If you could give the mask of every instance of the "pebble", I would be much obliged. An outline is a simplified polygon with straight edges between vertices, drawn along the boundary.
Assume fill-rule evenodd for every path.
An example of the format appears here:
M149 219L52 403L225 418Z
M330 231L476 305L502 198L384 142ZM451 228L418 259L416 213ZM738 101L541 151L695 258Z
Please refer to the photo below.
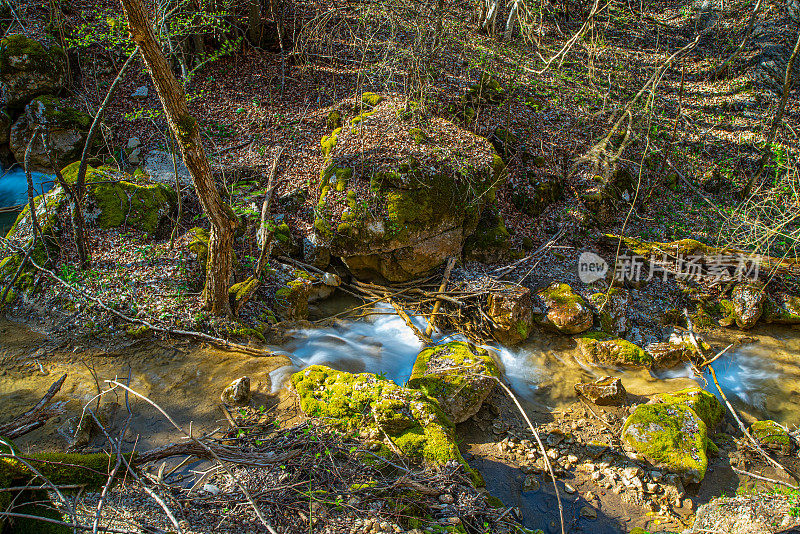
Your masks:
M576 489L574 487L567 483L566 482L564 486L566 493L570 494L574 494L576 491Z
M439 501L444 504L451 504L455 501L452 495L448 493L444 493L439 496Z
M594 508L587 506L585 506L581 508L580 513L581 517L587 518L590 519L596 519L597 517L597 512Z

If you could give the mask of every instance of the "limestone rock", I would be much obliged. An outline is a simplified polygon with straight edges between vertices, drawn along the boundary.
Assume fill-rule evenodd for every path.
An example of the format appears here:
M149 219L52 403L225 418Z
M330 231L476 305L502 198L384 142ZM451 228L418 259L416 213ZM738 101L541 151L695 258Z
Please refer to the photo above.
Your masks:
M708 463L708 454L717 448L708 437L708 432L719 424L723 415L723 408L715 396L699 388L688 388L676 392L658 395L650 403L637 406L625 422L622 431L622 443L628 452L643 456L657 468L666 470L678 475L686 482L691 483L700 482L704 477Z
M533 325L532 302L530 290L524 287L508 285L503 291L497 291L488 293L487 314L493 322L492 333L497 340L507 345L515 345L528 338Z
M625 448L632 454L641 455L655 467L675 473L681 476L685 482L696 483L703 479L708 465L707 448L708 438L706 425L696 413L685 405L659 403L639 405L628 418L623 426L621 439Z
M442 409L454 423L460 423L468 419L478 412L483 403L495 386L495 378L499 378L499 371L493 357L486 351L463 342L452 342L423 349L418 355L407 387L421 390L431 397L437 399Z
M627 397L627 393L620 378L607 376L590 383L581 383L574 385L576 392L584 396L597 405L606 406L620 406L626 403Z
M575 338L581 354L587 362L602 365L629 367L651 367L653 363L652 357L636 345L625 340L600 332L592 332Z
M330 249L322 243L320 239L313 233L303 239L302 247L303 261L320 269L325 269L330 263L331 256Z
M460 256L464 240L474 232L485 205L493 199L495 185L504 176L505 168L488 141L441 119L432 118L426 121L427 142L421 144L415 143L411 125L402 120L403 103L389 98L375 104L373 109L351 119L321 141L325 162L321 174L314 229L320 241L329 245L332 255L340 257L354 275L368 278L378 275L390 281L403 281L424 275L442 264L449 256Z
M753 495L738 495L734 497L721 497L699 507L696 513L692 527L684 531L687 534L704 534L710 532L722 534L759 534L792 533L800 531L800 518L791 516L790 510L796 503L796 499L788 494L760 492Z
M244 376L231 382L223 391L221 395L221 399L224 404L235 406L243 406L249 404L251 397L251 390L250 377Z
M485 207L474 233L465 240L463 249L464 259L478 261L485 263L495 263L501 261L508 255L510 248L510 235L505 226L504 220L497 206L493 205Z
M139 86L131 95L132 98L142 100L147 98L149 94L149 88L146 86Z
M761 316L763 309L763 304L766 298L763 285L759 283L740 283L733 288L731 300L733 304L733 310L736 324L740 328L745 329L749 329L753 327Z
M768 420L757 421L752 424L749 430L751 434L763 448L776 451L783 455L787 456L791 454L794 446L794 440L787 430L782 426L774 421Z
M593 294L590 298L591 303L596 307L600 320L601 329L606 333L618 336L624 335L630 329L631 325L627 315L628 309L630 305L630 295L628 291L624 289L616 287L612 287L606 292Z
M569 285L562 283L556 283L538 291L537 295L543 304L544 316L541 320L542 324L567 334L576 334L586 331L592 326L593 318L593 312L582 297L576 294Z
M2 94L7 106L12 109L20 109L35 97L44 94L55 94L65 86L66 62L66 55L59 47L46 48L40 43L21 35L12 35L0 40L0 82L2 82Z
M44 125L49 133L49 145L58 166L64 166L80 158L84 147L92 118L87 114L70 107L59 98L46 95L35 98L25 107L25 111L12 126L9 138L9 145L17 161L22 162L35 127ZM31 146L30 162L32 169L52 172L51 162L40 136L38 135Z

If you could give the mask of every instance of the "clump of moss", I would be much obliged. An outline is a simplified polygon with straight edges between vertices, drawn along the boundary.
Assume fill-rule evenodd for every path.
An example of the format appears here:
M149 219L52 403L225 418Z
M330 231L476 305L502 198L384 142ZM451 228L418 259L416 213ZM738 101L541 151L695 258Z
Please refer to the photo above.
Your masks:
M544 315L538 319L543 325L551 327L563 333L574 334L586 331L591 327L594 318L593 313L583 298L574 292L568 284L562 283L554 283L549 286L538 291L537 295L542 301L545 310Z
M150 335L152 330L146 325L129 325L126 330L126 335L131 338L136 339L141 339Z
M490 354L484 350L463 342L452 342L427 348L421 351L416 359L407 387L421 390L430 397L437 399L444 412L456 423L462 422L478 412L484 400L494 388L496 378L500 376L497 366Z
M501 260L509 252L511 235L507 229L503 218L497 206L493 205L485 208L477 225L475 232L464 241L463 252L465 259L491 263Z
M298 397L301 408L308 416L322 418L335 427L350 431L375 429L379 435L386 434L396 448L411 458L438 466L454 461L462 464L469 469L460 454L454 438L454 427L435 402L426 396L422 391L404 388L370 373L353 374L339 371L323 366L314 365L291 376L291 385Z
M326 124L329 130L334 130L342 126L342 118L341 114L338 110L334 110L328 113Z
M47 49L40 43L21 34L8 35L0 41L0 80L7 86L6 97L8 108L17 109L23 106L37 95L58 92L65 83L67 57L62 49L55 46Z
M779 424L771 420L755 421L751 426L749 430L754 439L763 447L769 449L776 450L785 455L790 455L794 446L794 441L788 431Z
M679 404L684 405L692 409L704 422L709 430L714 429L722 419L724 413L724 409L718 399L713 394L696 387L691 387L674 392L661 394L656 398L657 402L672 404Z
M424 131L419 128L412 128L409 132L411 136L416 144L422 144L428 141L428 135Z
M384 97L375 93L370 92L366 92L362 94L362 104L370 109L374 108L376 106L384 100Z
M280 316L287 320L308 319L308 302L311 286L310 281L302 277L298 277L293 280L289 281L275 292L273 310Z

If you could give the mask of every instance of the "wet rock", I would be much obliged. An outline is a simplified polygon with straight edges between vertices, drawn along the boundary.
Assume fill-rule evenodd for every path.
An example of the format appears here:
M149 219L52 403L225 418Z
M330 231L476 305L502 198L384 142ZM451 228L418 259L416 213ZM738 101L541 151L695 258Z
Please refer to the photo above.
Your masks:
M751 426L749 430L754 439L765 449L776 451L785 456L790 455L794 447L794 440L787 430L782 426L774 421L768 420L754 422Z
M704 359L690 339L688 333L673 331L667 341L657 342L646 345L644 350L652 359L655 366L662 368L670 368L684 362L695 361ZM710 346L704 343L704 349L710 350Z
M432 119L426 125L427 143L416 144L409 125L401 120L403 104L393 99L377 102L373 109L355 117L323 139L321 144L325 162L320 177L320 192L317 202L314 230L321 241L329 245L332 255L340 257L354 276L370 278L378 275L390 281L403 281L424 275L443 264L448 257L460 256L465 239L474 232L485 206L494 199L494 187L505 175L505 166L487 141L444 120Z
M488 294L487 314L493 322L492 333L497 340L507 345L515 345L528 338L533 326L532 301L530 290L520 286L507 285L502 291L495 291Z
M579 383L574 386L577 393L584 396L597 405L621 406L627 401L627 393L620 378L606 376L590 383Z
M542 324L567 334L576 334L589 329L593 321L593 315L592 311L582 297L576 294L569 285L562 283L556 283L538 291L537 296L543 305L543 316L538 319Z
M232 382L224 389L221 395L221 399L223 403L234 406L240 406L247 405L250 401L251 398L250 377L244 376Z
M598 515L596 509L588 506L585 506L580 509L580 516L591 520L596 519Z
M740 283L734 287L731 300L733 305L733 309L735 321L738 327L744 329L749 329L753 327L761 316L763 310L762 306L766 298L763 285L759 283Z
M438 400L443 411L455 423L464 422L479 411L484 401L494 388L499 371L493 357L485 350L463 342L453 342L424 349L418 354L407 387L421 390L429 396Z
M642 367L651 367L653 363L652 357L639 347L625 340L611 336L602 332L592 332L576 338L579 350L587 362L603 366Z
M599 315L601 328L606 333L617 336L623 336L631 327L627 314L630 303L630 295L628 291L622 288L612 287L607 292L594 294L590 297L590 301L595 307Z
M21 35L12 35L0 40L0 82L2 82L2 95L8 107L14 109L21 108L35 97L40 95L57 93L65 86L66 64L67 60L66 55L61 48L57 47L46 48L40 43Z
M12 126L9 137L9 146L17 161L23 162L30 139L39 126L46 126L49 133L48 144L59 167L66 165L80 158L84 147L91 122L90 116L69 106L61 99L48 95L35 97L25 108L25 111ZM49 153L45 149L41 138L38 134L31 145L30 160L31 167L46 172L52 172Z

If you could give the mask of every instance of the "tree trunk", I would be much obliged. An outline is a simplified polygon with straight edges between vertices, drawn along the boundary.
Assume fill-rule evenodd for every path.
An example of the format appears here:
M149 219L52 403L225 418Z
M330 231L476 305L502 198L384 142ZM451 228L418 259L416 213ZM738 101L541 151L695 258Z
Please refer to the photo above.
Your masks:
M229 280L232 266L234 231L237 225L235 214L223 201L216 187L200 136L197 120L189 114L184 90L170 69L153 33L151 25L144 11L141 0L122 0L132 39L137 45L151 75L171 129L179 146L183 160L192 177L196 192L211 223L207 269L206 284L203 294L204 308L217 315L229 314L230 310L228 299Z

